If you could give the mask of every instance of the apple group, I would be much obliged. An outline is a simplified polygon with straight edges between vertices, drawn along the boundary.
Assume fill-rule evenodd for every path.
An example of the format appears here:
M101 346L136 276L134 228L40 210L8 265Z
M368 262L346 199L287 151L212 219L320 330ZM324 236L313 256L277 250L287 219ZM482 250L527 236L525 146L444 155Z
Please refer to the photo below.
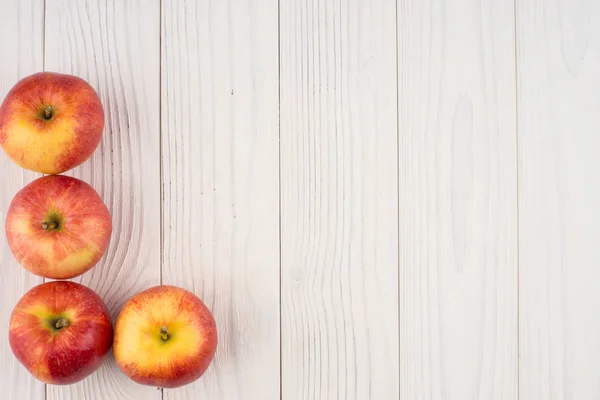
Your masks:
M9 158L24 169L46 174L23 187L12 200L6 215L5 229L8 245L17 262L30 273L53 280L33 287L15 305L10 318L8 341L16 359L37 379L48 384L65 385L81 381L99 368L111 348L117 365L124 374L139 384L170 388L189 384L204 374L215 354L218 340L215 321L211 312L199 298L191 292L175 286L161 285L146 289L132 296L121 309L113 326L107 307L98 294L84 285L66 280L79 276L94 267L107 251L112 233L112 219L108 208L94 188L84 181L61 174L80 165L89 159L99 145L104 127L104 110L98 94L85 80L72 75L49 72L40 72L21 79L9 92L0 106L0 145Z

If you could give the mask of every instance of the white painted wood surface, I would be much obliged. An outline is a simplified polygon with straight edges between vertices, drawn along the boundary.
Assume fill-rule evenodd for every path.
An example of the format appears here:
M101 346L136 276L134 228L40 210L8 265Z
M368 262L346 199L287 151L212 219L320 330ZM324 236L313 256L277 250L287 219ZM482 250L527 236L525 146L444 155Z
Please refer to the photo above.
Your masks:
M163 219L164 226L163 283L184 287L197 293L214 312L219 334L219 343L215 360L202 379L183 388L164 391L164 399L225 399L229 400L280 399L279 292L278 43L277 38L277 0L256 1L244 0L186 2L165 0L163 4L162 81Z
M281 121L281 156L282 394L284 399L394 399L398 397L398 358L397 171L395 2L389 0L361 1L302 2L286 0L280 2Z
M400 0L398 4L399 179L400 325L400 391L402 399L517 399L517 221L516 120L513 0L494 1L464 0L451 2Z
M521 399L600 399L600 380L597 372L600 368L600 246L600 214L598 207L600 195L596 185L600 180L600 49L600 2L589 0L550 2L538 0L520 0L517 7L519 122L520 285L520 346L521 352L520 381Z
M44 386L28 375L12 356L6 337L7 319L0 323L5 339L0 342L0 382L5 398L14 399L374 399L378 400L463 399L600 399L600 316L598 309L600 214L595 211L600 199L594 186L600 175L600 138L600 3L593 0L371 0L152 0L146 1L2 0L0 18L0 99L22 77L44 69L78 74L97 88L107 111L103 141L91 160L70 173L92 183L110 207L115 223L110 249L99 265L77 280L100 292L115 317L127 298L140 290L162 282L187 287L205 300L218 322L220 341L215 361L201 380L181 389L163 391L135 384L120 373L111 357L98 372L73 387ZM38 279L17 266L4 238L0 243L2 313L7 316L16 302ZM17 190L40 175L23 171L1 153L0 218Z
M101 143L91 160L72 171L73 175L91 184L104 199L113 217L113 233L108 251L101 263L76 280L92 288L104 299L114 319L127 299L142 289L159 284L161 271L160 254L161 243L160 194L160 0L146 0L94 2L83 2L76 0L53 0L46 3L46 41L45 62L46 70L64 72L81 76L97 89L105 108L106 124ZM161 399L161 392L152 387L137 385L120 372L111 356L98 372L78 384L66 387L47 385L47 399Z

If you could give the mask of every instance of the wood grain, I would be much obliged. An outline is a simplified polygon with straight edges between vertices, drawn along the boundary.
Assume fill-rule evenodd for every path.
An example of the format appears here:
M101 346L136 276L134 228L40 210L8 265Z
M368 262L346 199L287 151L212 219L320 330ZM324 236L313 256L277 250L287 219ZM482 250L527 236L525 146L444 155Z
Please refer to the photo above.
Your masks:
M453 2L398 0L399 151L400 257L400 397L404 399L517 399L517 283L516 122L513 1L460 0Z
M2 337L0 344L0 385L4 397L8 399L45 399L45 385L34 379L16 359L11 351L7 337L10 315L15 304L32 286L42 283L42 279L31 274L18 264L10 250L5 237L5 226L6 212L15 194L27 184L41 175L23 169L9 159L5 153L0 150L0 169L2 173L2 184L0 192L0 263L2 270L0 277L0 312L3 317L0 320L0 330ZM0 102L19 79L43 69L43 19L44 15L43 0L9 0L3 2L0 14L0 38L0 53L2 57L0 63Z
M598 151L600 143L600 4L596 1L552 2L537 0L520 0L517 11L518 51L519 137L520 293L520 399L600 399L600 380L597 372L600 368L600 293L597 288L600 277L600 213L597 206L600 202L600 192L596 186L600 178Z
M214 313L219 333L219 343L215 360L202 378L193 384L180 389L163 391L165 399L197 399L266 400L279 399L279 236L278 171L278 91L277 0L178 1L165 0L163 4L162 91L164 234L163 283L184 287L196 293Z
M357 1L299 1L281 0L280 4L281 120L282 370L282 394L284 399L398 399L398 251L396 57L395 0Z
M98 90L105 108L106 124L101 143L91 159L71 173L91 184L101 195L112 213L113 221L113 234L107 254L97 266L76 280L97 291L109 307L114 320L126 300L140 290L160 283L160 89L160 1L156 0L85 2L74 0L47 1L46 20L46 69L78 75L86 80ZM78 384L66 387L48 386L47 399L160 399L162 393L155 388L137 385L118 370L111 357L99 371Z

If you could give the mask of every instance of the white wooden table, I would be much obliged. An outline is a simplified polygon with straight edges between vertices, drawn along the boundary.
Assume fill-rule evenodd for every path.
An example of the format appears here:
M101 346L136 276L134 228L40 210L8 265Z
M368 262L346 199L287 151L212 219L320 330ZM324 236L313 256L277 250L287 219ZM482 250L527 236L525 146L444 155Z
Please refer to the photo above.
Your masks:
M214 312L221 336L216 359L202 379L182 389L163 391L134 384L118 371L112 359L85 381L69 387L46 386L34 380L14 358L7 343L8 313L26 290L42 281L15 264L3 234L0 243L0 385L3 399L208 399L213 400L330 399L379 400L600 399L600 143L600 2L593 0L89 0L0 0L0 98L22 77L45 69L83 76L99 91L107 112L103 141L91 160L70 173L91 183L105 199L115 220L112 242L103 262L77 280L99 292L115 317L128 297L147 287L167 282L195 291ZM38 175L24 171L1 154L0 215L3 222L12 195Z

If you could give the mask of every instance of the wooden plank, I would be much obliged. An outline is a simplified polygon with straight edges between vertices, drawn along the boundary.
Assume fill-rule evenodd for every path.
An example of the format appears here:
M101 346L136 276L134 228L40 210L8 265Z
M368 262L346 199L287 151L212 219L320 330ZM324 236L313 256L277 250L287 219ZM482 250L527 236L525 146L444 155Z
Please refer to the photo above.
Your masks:
M160 122L160 0L145 1L139 0L129 1L83 2L75 0L47 1L46 32L46 69L75 74L87 80L98 90L105 107L106 125L101 143L91 160L74 170L73 174L91 184L105 200L113 216L113 236L107 253L101 262L82 277L74 279L97 291L107 304L114 319L127 299L144 288L159 284L160 280ZM79 384L66 387L48 386L48 399L160 399L162 393L154 388L135 384L119 371L111 356L99 371Z
M398 0L399 153L400 255L400 375L401 399L515 399L517 395L517 244L516 121L513 0L488 1L474 0L459 0L452 3L426 0Z
M162 147L164 186L164 254L163 283L184 287L196 293L214 313L219 333L219 343L215 360L200 380L183 388L164 391L165 399L199 399L264 400L279 399L280 388L279 303L278 106L277 0L252 1L242 0L192 2L165 0L163 4L162 77Z
M597 205L600 201L600 192L595 185L600 179L600 160L597 153L600 146L600 5L597 1L553 2L538 0L522 0L517 3L518 65L520 280L520 398L525 399L600 399L600 382L597 372L600 368L600 292L596 289L600 278L600 212Z
M280 6L281 47L281 155L282 333L282 390L284 399L398 399L398 256L396 42L396 4L394 0L310 2L282 0Z
M2 188L0 192L0 230L2 238L0 242L0 263L2 270L0 277L0 285L3 289L0 294L0 313L4 316L0 321L0 331L4 335L0 345L0 383L5 399L45 399L45 385L34 379L16 359L11 351L7 337L9 322L8 317L17 301L34 285L42 283L42 279L31 274L19 266L11 252L5 237L5 225L6 213L14 195L28 183L41 175L23 169L10 160L4 152L0 151L0 169L2 173ZM44 0L9 0L2 3L2 11L0 15L0 37L4 38L0 43L0 53L2 57L0 64L0 102L17 81L26 76L43 70L43 53L44 33L43 29L44 7Z

